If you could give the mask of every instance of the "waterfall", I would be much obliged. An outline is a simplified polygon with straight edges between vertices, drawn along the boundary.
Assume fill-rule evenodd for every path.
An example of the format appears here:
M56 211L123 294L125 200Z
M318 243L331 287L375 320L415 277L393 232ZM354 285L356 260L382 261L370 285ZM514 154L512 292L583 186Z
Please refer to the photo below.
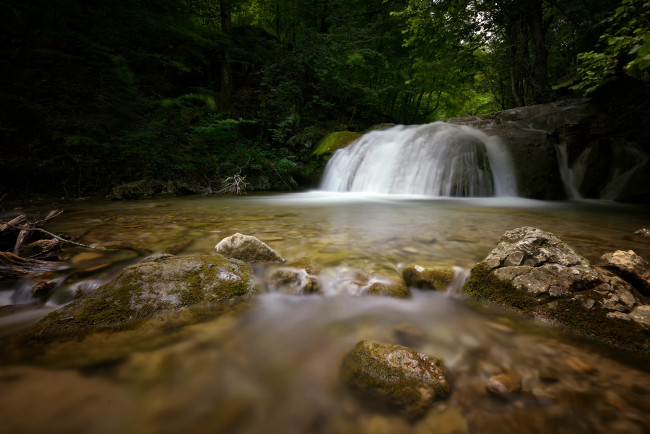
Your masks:
M473 128L440 122L414 126L396 126L386 130L368 132L348 147L337 150L326 167L321 189L326 191L425 195L430 196L516 196L516 187L513 167L510 157L499 140Z

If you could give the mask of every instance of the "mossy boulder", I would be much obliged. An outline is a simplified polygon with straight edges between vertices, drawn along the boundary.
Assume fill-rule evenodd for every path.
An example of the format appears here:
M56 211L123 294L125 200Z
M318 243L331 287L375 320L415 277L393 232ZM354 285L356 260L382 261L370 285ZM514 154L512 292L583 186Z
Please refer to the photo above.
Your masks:
M445 292L456 276L456 273L453 267L445 266L437 266L425 267L415 264L409 264L404 267L402 271L402 276L407 286L425 289L433 289Z
M442 360L415 351L403 346L365 340L360 342L344 357L340 371L340 376L343 382L364 399L370 399L394 408L407 418L418 418L425 414L435 401L446 397L449 393L450 389L443 370Z
M326 155L331 155L338 149L346 147L358 139L361 135L360 133L348 131L331 132L322 139L312 154L317 156Z
M275 250L254 236L246 235L235 233L235 234L220 241L215 247L216 252L228 258L239 260L248 263L281 263L285 261Z
M599 261L599 265L624 279L629 282L641 293L650 297L650 264L644 259L631 250L627 251L618 251L602 255Z
M463 289L465 295L486 300L520 311L529 316L559 325L589 338L627 349L650 351L650 333L642 315L633 315L642 304L635 296L633 287L627 282L604 269L591 266L587 260L551 233L530 227L523 227L506 232L497 247L482 261L472 269Z
M234 263L220 256L177 256L158 254L125 268L115 279L103 285L81 298L47 315L36 326L35 335L60 335L77 332L86 329L103 329L122 328L140 319L146 318L163 311L170 311L192 306L204 306L245 300L254 294L251 271L248 266Z

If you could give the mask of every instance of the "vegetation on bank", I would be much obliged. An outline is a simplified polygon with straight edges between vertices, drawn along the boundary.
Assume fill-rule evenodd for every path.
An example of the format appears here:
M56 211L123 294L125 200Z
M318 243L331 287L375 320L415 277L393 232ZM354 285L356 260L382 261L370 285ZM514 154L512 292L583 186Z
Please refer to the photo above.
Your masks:
M376 123L419 123L459 116L479 115L506 108L544 102L576 92L590 92L621 74L647 77L650 17L647 0L580 0L564 6L548 0L491 2L480 0L446 0L435 2L416 0L118 0L111 2L71 0L5 0L0 6L3 28L0 39L0 191L14 196L47 193L72 197L108 193L114 185L145 179L186 182L219 191L225 178L241 173L254 188L284 189L315 185L323 159L312 154L323 137L331 131L361 131Z

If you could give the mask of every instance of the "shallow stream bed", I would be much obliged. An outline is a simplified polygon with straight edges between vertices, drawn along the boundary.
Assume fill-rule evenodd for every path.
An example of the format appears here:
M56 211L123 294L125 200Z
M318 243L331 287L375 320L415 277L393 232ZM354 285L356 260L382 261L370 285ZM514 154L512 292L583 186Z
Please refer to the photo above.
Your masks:
M163 433L186 432L270 433L529 432L650 432L650 369L608 349L590 345L550 327L521 320L465 301L460 294L414 290L410 299L340 295L294 296L264 292L237 311L170 329L164 317L151 319L136 332L99 333L51 346L38 364L21 362L0 366L0 417L7 432ZM46 229L74 234L83 243L118 249L110 253L70 248L58 291L39 309L31 308L0 316L0 335L4 340L71 298L72 291L83 283L96 285L114 276L121 268L150 253L211 254L217 241L236 232L257 236L290 260L306 256L324 265L324 272L358 269L385 275L398 273L400 263L449 264L468 269L488 254L506 230L522 226L534 226L553 232L592 262L605 252L631 249L650 259L650 245L632 239L632 232L650 224L650 208L600 202L545 202L506 198L437 200L411 197L316 193L230 197L193 197L131 202L94 201L32 204L23 206L22 212L43 213L57 207L66 211ZM339 365L345 353L361 338L400 343L445 360L452 392L423 418L413 422L356 398L339 382ZM488 396L484 385L493 374L516 370L523 378L523 394L506 400ZM0 305L15 305L31 302L21 281L0 285Z

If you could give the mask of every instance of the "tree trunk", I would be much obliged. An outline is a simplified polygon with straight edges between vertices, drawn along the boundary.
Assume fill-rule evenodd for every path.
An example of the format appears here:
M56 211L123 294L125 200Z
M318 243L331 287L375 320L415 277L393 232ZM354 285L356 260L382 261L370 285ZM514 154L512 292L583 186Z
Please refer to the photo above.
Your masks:
M220 91L221 111L229 111L232 101L233 86L232 77L232 67L230 59L229 45L232 34L232 25L230 4L230 0L220 0L220 9L221 29L228 38L228 42L223 48L220 55L221 71L221 82Z
M531 67L530 81L535 91L535 102L546 102L549 97L549 89L547 71L548 52L546 48L545 36L548 26L544 24L543 16L542 1L538 0L531 6L528 22L532 36L533 61Z

